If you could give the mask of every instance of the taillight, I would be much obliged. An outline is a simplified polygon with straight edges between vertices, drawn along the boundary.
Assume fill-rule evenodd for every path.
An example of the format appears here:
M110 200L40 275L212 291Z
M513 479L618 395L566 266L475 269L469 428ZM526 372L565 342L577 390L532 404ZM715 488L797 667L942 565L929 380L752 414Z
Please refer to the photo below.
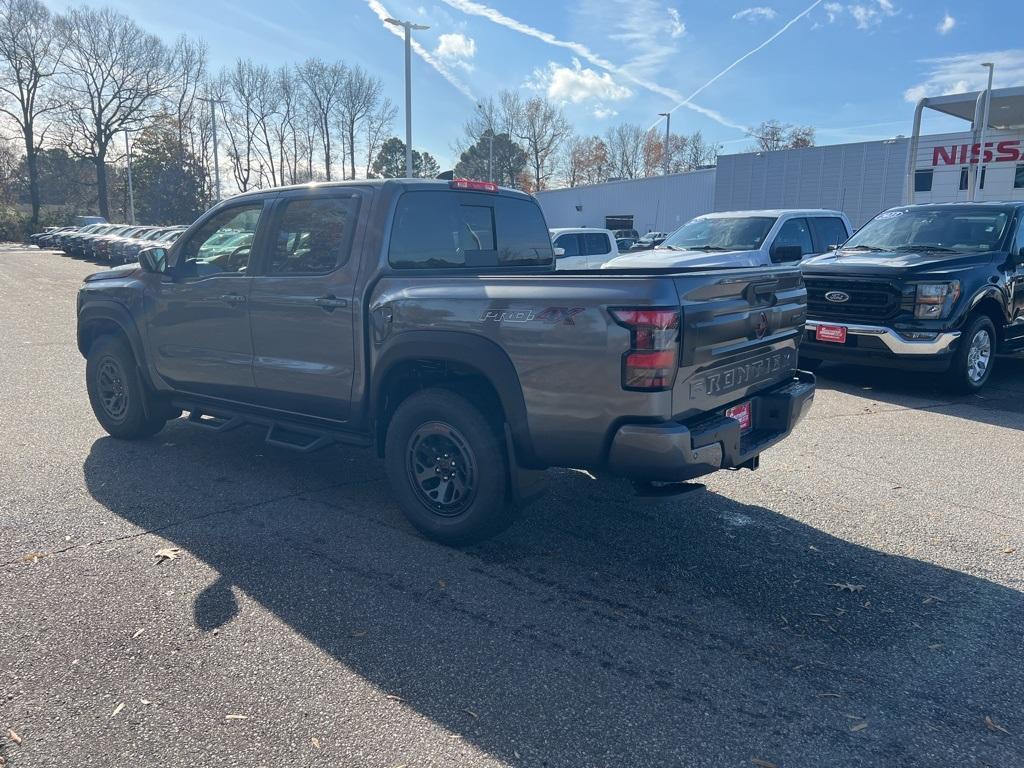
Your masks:
M623 355L622 372L622 385L625 390L662 391L672 387L678 366L679 333L680 317L678 308L616 308L609 310L613 320L630 331L630 350Z
M489 192L496 193L498 190L498 185L492 182L473 180L461 178L450 180L450 187L454 189Z

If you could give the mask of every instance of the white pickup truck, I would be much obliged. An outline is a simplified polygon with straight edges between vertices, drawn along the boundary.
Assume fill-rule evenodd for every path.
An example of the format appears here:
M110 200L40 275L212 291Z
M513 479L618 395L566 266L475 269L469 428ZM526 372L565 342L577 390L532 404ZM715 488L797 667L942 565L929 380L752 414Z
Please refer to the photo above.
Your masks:
M624 254L602 263L602 269L698 266L756 267L799 261L834 249L850 237L853 230L847 217L840 211L820 209L765 210L710 213L693 219L670 235L658 246L650 250Z
M556 270L598 269L606 262L619 256L619 251L615 236L610 230L597 228L578 227L576 228L554 228L549 230L556 259L555 266Z

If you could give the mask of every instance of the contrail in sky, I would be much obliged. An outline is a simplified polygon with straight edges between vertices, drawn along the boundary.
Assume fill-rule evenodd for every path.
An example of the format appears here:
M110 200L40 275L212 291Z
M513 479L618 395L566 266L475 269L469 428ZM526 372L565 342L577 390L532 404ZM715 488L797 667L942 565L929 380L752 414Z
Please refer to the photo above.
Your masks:
M751 56L766 47L784 33L798 21L804 17L824 0L816 0L810 6L789 21L771 36L763 42L737 59L697 89L686 99L679 103L669 111L673 112L684 106L689 107L691 100L727 73ZM657 121L652 127L657 126Z
M469 99L476 102L476 98L468 86L464 83L442 62L434 56L416 40L412 38L411 43L412 50L435 70L457 90ZM392 16L379 0L367 0L369 6L382 22ZM404 31L399 27L384 22L384 27L395 35L404 40Z
M692 103L693 96L683 101L679 92L652 81L643 79L634 75L627 69L617 65L594 52L582 43L560 39L548 32L536 28L512 18L495 9L473 0L441 0L448 5L467 14L483 17L494 23L551 45L569 50L577 56L640 87L680 103L676 108L683 106L706 116L725 126L746 132L749 128L732 121L715 111Z

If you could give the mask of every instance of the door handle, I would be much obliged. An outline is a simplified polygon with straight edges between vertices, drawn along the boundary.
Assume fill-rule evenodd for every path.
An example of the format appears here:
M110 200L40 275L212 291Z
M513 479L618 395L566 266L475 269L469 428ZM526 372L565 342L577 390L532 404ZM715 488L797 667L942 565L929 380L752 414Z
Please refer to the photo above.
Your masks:
M333 295L329 295L313 299L314 303L326 311L332 311L337 308L342 308L347 307L347 300L338 298Z
M224 294L219 297L221 300L230 304L241 304L246 301L246 297L242 295L234 293L227 293L229 294Z

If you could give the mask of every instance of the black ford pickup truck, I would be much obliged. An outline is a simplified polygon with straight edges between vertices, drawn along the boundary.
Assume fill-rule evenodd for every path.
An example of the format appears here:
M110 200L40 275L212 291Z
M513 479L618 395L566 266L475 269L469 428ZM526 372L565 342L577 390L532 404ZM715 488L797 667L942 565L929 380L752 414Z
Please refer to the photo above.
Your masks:
M539 488L542 470L554 466L583 468L631 478L651 493L671 492L688 480L724 468L756 467L760 453L786 436L812 405L814 375L795 371L806 310L806 294L799 268L554 272L553 252L543 215L532 197L483 183L393 180L310 185L240 194L208 211L170 247L142 250L139 263L88 276L78 298L78 346L85 358L88 394L99 423L114 437L132 439L154 434L185 410L189 421L220 431L251 423L265 428L268 443L305 452L337 441L378 448L401 508L418 530L445 543L469 542L493 534L511 523L517 508Z
M1024 351L1024 202L899 206L877 215L837 251L803 262L809 305L806 338L801 349L801 366L813 369L823 360L941 373L956 391L971 392L981 389L991 376L996 355Z

